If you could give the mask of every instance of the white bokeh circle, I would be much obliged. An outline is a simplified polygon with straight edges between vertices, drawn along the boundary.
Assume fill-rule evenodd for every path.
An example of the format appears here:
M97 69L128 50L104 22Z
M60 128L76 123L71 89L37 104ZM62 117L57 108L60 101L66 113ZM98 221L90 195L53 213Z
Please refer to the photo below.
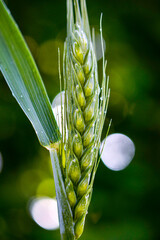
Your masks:
M57 124L62 135L63 134L63 136L65 132L66 134L66 138L68 138L68 134L67 125L65 121L65 110L64 106L65 102L65 91L63 91L61 92L55 96L55 97L52 103L52 108L55 118L57 122ZM62 125L63 127L63 133L62 132ZM62 121L63 119L63 123Z
M101 158L104 164L110 169L116 171L122 170L128 166L132 160L135 154L135 147L133 142L130 138L123 134L117 133L109 135L106 139L105 138L101 144L100 150L101 154Z
M29 205L29 210L32 217L35 222L41 227L48 230L54 230L58 228L59 228L58 211L57 205L57 201L54 199L47 197L39 197L41 198L36 198L31 201Z
M96 52L96 56L98 62L103 56L102 48L101 35L100 34L96 34L95 36L95 40ZM104 38L103 40L103 47L104 53L106 50L106 44Z

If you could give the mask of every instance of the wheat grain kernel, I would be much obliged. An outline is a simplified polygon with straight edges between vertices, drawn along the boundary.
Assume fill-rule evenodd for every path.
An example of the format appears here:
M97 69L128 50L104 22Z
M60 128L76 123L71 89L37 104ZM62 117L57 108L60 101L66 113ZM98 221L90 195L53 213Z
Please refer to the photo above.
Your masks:
M92 55L90 50L88 54L84 65L83 68L85 74L88 75L91 70L93 62L93 60Z
M76 63L75 66L75 68L78 79L82 86L84 85L85 81L85 76L82 68L81 65L80 65Z
M81 90L78 84L76 88L77 95L77 99L79 104L81 108L84 108L86 104L86 100L82 89Z
M76 59L82 64L83 64L84 60L84 55L82 49L78 43L76 41L73 45L73 52Z
M88 195L84 195L80 200L76 206L75 209L75 219L77 219L81 217L86 211L86 207L89 199L89 195L87 194Z
M80 158L82 155L83 151L83 147L82 140L80 136L79 137L77 133L74 137L73 144L73 148L74 152L76 155L76 156Z
M77 190L77 195L79 196L83 196L86 192L87 190L90 177L90 171L86 171L88 172L84 174L84 178L83 176L82 179L78 185Z
M76 203L77 200L73 185L73 183L71 181L70 179L68 183L67 182L66 191L69 202L72 208L73 207L74 207Z
M84 30L83 32L79 27L77 30L76 29L74 34L77 41L77 43L78 41L82 49L84 54L86 54L88 49L88 42L85 32L84 34Z
M72 181L76 184L79 180L81 176L81 172L78 160L76 157L75 159L71 160L69 167L69 175Z
M83 133L84 129L85 129L85 125L83 117L82 112L77 109L76 110L74 116L74 120L76 129L81 133Z
M94 84L95 80L94 81L94 77L92 74L91 78L88 79L84 87L84 92L86 97L88 97L92 95L93 93L94 88Z
M93 117L95 112L95 102L93 101L94 102L91 101L90 103L86 108L84 112L84 116L85 122L90 122L88 121L92 120Z
M82 139L83 141L84 148L85 147L87 147L92 141L94 137L94 126L90 127L90 125L87 130L85 132Z
M90 166L92 163L92 154L93 156L91 149L90 149L86 151L84 155L83 155L80 163L81 167L81 168L83 171L90 167Z
M78 219L75 225L75 233L76 239L80 238L80 237L82 234L84 229L85 219L86 215L85 214L79 219Z

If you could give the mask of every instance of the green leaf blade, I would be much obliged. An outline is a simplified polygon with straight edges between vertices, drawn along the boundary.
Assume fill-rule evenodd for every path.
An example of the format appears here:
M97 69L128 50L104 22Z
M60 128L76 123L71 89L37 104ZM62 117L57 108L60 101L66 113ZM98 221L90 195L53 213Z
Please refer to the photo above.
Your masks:
M40 75L35 63L27 46L16 24L7 9L3 2L0 0L0 69L8 85L11 90L13 95L27 116L35 130L37 135L40 142L43 146L50 146L54 143L59 141L61 137L56 121L53 114L50 102Z

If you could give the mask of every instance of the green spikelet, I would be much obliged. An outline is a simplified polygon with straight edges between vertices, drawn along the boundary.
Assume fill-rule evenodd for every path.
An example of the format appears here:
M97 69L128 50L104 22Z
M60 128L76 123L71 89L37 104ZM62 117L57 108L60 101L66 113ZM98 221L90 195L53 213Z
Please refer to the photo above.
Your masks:
M75 225L75 235L76 239L80 238L81 234L82 235L84 228L86 214L83 215L83 216L78 219Z
M88 170L84 172L83 173L82 178L81 176L81 180L78 184L77 189L76 193L77 192L78 197L82 197L87 191L90 178L91 173L91 169Z
M98 164L97 157L100 144L100 139L107 108L109 92L108 91L108 83L106 83L106 77L105 73L106 65L103 54L103 73L102 86L101 91L98 82L97 65L94 40L94 33L92 41L91 37L89 23L87 13L85 0L80 0L81 12L79 5L78 0L74 0L74 12L72 0L67 0L67 36L64 48L64 61L63 65L64 71L65 101L65 115L68 131L68 137L64 141L66 161L65 168L63 169L67 196L72 210L75 230L75 239L79 238L83 232L85 219L90 201L93 187L93 183ZM101 33L101 41L102 39L102 31ZM102 51L103 49L103 42L102 44Z
M79 202L77 204L75 208L74 216L75 220L79 219L85 212L86 214L86 207L88 204L89 199L89 195L88 193L84 195L83 195Z
M69 202L71 207L74 207L76 203L77 200L73 185L72 181L69 179L66 183L66 191Z

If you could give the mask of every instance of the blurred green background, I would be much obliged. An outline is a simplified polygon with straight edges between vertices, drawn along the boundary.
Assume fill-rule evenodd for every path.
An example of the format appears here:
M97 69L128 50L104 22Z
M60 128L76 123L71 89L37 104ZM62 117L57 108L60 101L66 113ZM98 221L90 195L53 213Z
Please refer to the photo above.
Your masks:
M103 12L103 32L106 43L106 57L108 61L107 73L110 77L111 95L108 114L104 129L103 136L104 138L110 117L113 121L110 133L118 132L128 135L136 145L136 154L131 164L123 171L115 172L108 169L101 162L96 176L92 201L89 210L82 240L160 240L160 234L160 125L160 7L160 2L155 0L116 1L102 0L87 0L88 10L91 26L94 26L97 34L99 30L99 20L101 12ZM3 159L3 168L0 174L0 240L33 240L60 240L59 231L48 231L41 228L31 219L28 209L29 200L36 196L55 196L51 165L48 152L40 146L31 125L16 102L2 76L0 74L0 149ZM57 65L57 48L60 47L62 51L66 33L66 5L65 0L54 1L48 0L8 0L6 2L13 16L21 30L37 63L51 101L59 91L59 85Z

